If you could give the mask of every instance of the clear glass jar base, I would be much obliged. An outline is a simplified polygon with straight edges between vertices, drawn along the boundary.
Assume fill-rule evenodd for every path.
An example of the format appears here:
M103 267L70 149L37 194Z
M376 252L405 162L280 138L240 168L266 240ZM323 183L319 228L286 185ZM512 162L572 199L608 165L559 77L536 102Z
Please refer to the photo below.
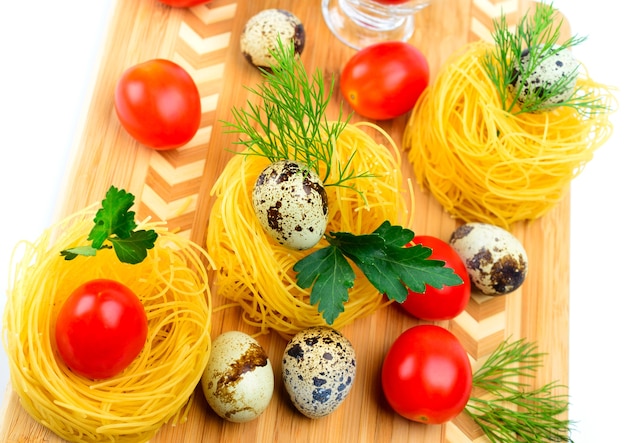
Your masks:
M351 15L346 9L343 0L322 0L322 12L326 23L331 32L342 42L352 48L358 50L370 45L380 42L387 41L406 41L414 34L414 19L412 15L405 15L400 17L396 17L393 21L382 22L375 19L369 23L369 17L355 16L354 11Z

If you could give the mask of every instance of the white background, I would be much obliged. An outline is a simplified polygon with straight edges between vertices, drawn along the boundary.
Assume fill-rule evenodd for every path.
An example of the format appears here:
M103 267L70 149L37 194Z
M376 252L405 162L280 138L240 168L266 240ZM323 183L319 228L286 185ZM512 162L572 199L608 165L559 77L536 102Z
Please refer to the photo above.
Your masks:
M18 1L5 2L0 13L0 54L2 61L0 71L0 135L1 139L0 182L2 234L0 240L0 306L4 306L8 274L8 263L13 246L21 239L35 240L54 218L55 204L59 199L71 155L91 93L109 21L113 12L114 0L40 0ZM573 438L578 443L623 441L623 400L626 396L622 362L626 334L623 328L626 304L625 270L626 236L622 231L626 184L625 112L621 110L613 119L615 132L611 140L598 151L594 159L573 183L571 226L570 391L571 399L570 418L578 422ZM617 10L619 3L611 0L559 0L552 3L567 16L575 33L589 37L574 53L587 67L595 80L624 89L626 82L623 41L624 24ZM6 357L3 350L0 354L0 390L9 383ZM624 91L617 91L618 99L624 101Z

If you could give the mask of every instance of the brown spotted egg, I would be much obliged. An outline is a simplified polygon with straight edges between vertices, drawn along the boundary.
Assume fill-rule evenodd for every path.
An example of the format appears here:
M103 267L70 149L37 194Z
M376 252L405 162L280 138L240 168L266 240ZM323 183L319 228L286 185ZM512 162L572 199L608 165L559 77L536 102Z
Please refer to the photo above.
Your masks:
M467 223L457 228L451 235L450 244L464 261L471 280L475 288L487 295L502 295L512 292L522 285L526 277L528 268L528 260L526 252L520 241L505 229L486 223Z
M285 388L294 406L304 415L310 418L320 418L329 414L336 410L346 398L354 383L356 372L356 356L355 351L348 339L338 331L329 327L320 326L308 328L298 333L289 341L283 354L282 367L282 376Z
M241 331L229 331L223 333L213 341L209 361L201 379L201 383L204 395L211 408L221 417L229 421L238 423L251 421L261 415L269 404L273 394L274 384L274 375L271 363L265 351L255 339Z
M280 244L292 249L301 250L310 248L317 244L324 234L328 220L328 199L323 183L317 174L301 163L290 160L281 160L270 165L260 174L254 186L252 200L254 211L266 233Z
M285 44L292 40L296 54L301 54L304 48L305 40L305 34L304 27L300 19L290 12L282 9L266 9L251 17L246 24L240 38L240 49L246 59L254 66L264 68L270 68L274 61L272 54L275 50L279 38Z

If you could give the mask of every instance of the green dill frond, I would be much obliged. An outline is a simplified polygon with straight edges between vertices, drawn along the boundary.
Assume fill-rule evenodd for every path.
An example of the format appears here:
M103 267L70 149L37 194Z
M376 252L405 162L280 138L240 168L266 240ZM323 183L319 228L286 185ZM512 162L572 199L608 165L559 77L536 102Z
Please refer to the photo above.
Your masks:
M563 20L557 18L557 12L551 4L538 3L534 14L525 13L514 31L510 30L504 15L494 20L494 30L492 34L495 46L494 50L485 55L483 64L488 76L495 86L504 110L517 114L528 112L536 112L545 111L562 106L572 107L586 115L605 110L605 106L600 99L574 85L579 73L577 68L551 83L535 89L530 89L528 94L520 101L521 89L513 86L516 82L523 85L527 84L530 77L544 61L583 42L587 37L573 36L560 43ZM556 97L565 97L555 102Z
M256 155L266 157L272 162L285 159L299 161L318 174L326 186L345 186L353 188L348 182L356 178L373 177L368 172L358 173L351 169L350 161L345 164L337 164L334 156L337 139L348 123L350 116L344 119L343 110L339 108L339 117L334 121L329 121L326 112L331 99L335 83L334 76L327 91L322 73L318 68L310 78L300 58L294 54L293 41L286 45L279 38L276 48L271 53L276 62L271 69L261 69L262 82L255 87L245 87L248 91L259 99L259 105L248 100L246 108L233 108L234 123L224 121L226 132L242 134L236 144L244 145L246 149L237 153L245 155ZM337 172L337 182L328 182L332 170Z
M567 412L569 404L567 395L556 395L552 392L562 386L552 382L537 388L533 388L522 380L534 378L537 370L541 367L543 354L538 352L535 344L519 340L514 342L504 341L475 373L473 377L474 388L488 393L480 398L472 397L465 408L466 413L478 424L490 441L494 443L542 442L571 442L570 437L572 422L563 417Z

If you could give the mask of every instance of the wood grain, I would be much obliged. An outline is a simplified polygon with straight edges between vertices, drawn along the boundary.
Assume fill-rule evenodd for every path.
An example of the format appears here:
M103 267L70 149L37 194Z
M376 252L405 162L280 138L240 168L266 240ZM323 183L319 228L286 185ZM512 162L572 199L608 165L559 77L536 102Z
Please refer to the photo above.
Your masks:
M166 220L169 226L203 245L211 207L209 190L231 155L226 149L231 146L234 137L221 131L220 120L229 120L232 106L242 106L249 95L241 85L254 85L259 79L258 72L239 54L238 37L247 19L264 8L284 8L293 12L304 21L307 37L303 60L308 70L322 69L326 80L338 75L342 66L354 51L335 40L324 23L319 0L217 0L189 9L172 9L152 0L118 0L110 26L101 70L75 153L73 166L59 204L59 218L101 199L110 184L125 188L137 196L139 216ZM303 417L292 407L280 380L280 363L286 340L274 333L257 337L268 352L275 372L275 394L269 407L259 419L242 425L222 421L207 406L199 390L187 422L174 427L165 425L153 442L245 441L250 442L285 441L291 442L324 441L359 442L369 441L466 443L486 441L474 423L464 414L446 425L426 426L402 419L387 407L380 386L379 373L385 351L402 331L418 322L391 306L342 329L357 351L358 371L356 384L344 404L332 415L314 421ZM452 321L439 323L454 332L465 346L476 366L504 339L525 337L538 343L540 351L547 353L544 365L533 384L542 384L554 380L568 384L569 202L569 197L539 221L515 224L513 232L526 247L531 268L523 288L505 297L474 296L465 312ZM202 96L202 126L195 139L177 151L157 152L136 144L120 126L114 112L112 97L117 79L128 66L155 57L170 58L186 68L197 83ZM452 53L471 40L490 38L491 20L504 11L512 25L533 5L532 0L436 0L416 17L417 29L411 41L427 56L433 75ZM30 418L20 406L18 396L9 388L6 394L0 442L61 442L59 438ZM413 202L418 211L413 230L446 239L458 225L429 194L418 191ZM214 312L212 330L213 338L223 331L235 329L256 333L242 322L236 310ZM406 116L380 124L400 144ZM340 97L336 90L331 113L336 113ZM403 168L409 177L412 173L406 160ZM214 305L223 303L216 295Z

